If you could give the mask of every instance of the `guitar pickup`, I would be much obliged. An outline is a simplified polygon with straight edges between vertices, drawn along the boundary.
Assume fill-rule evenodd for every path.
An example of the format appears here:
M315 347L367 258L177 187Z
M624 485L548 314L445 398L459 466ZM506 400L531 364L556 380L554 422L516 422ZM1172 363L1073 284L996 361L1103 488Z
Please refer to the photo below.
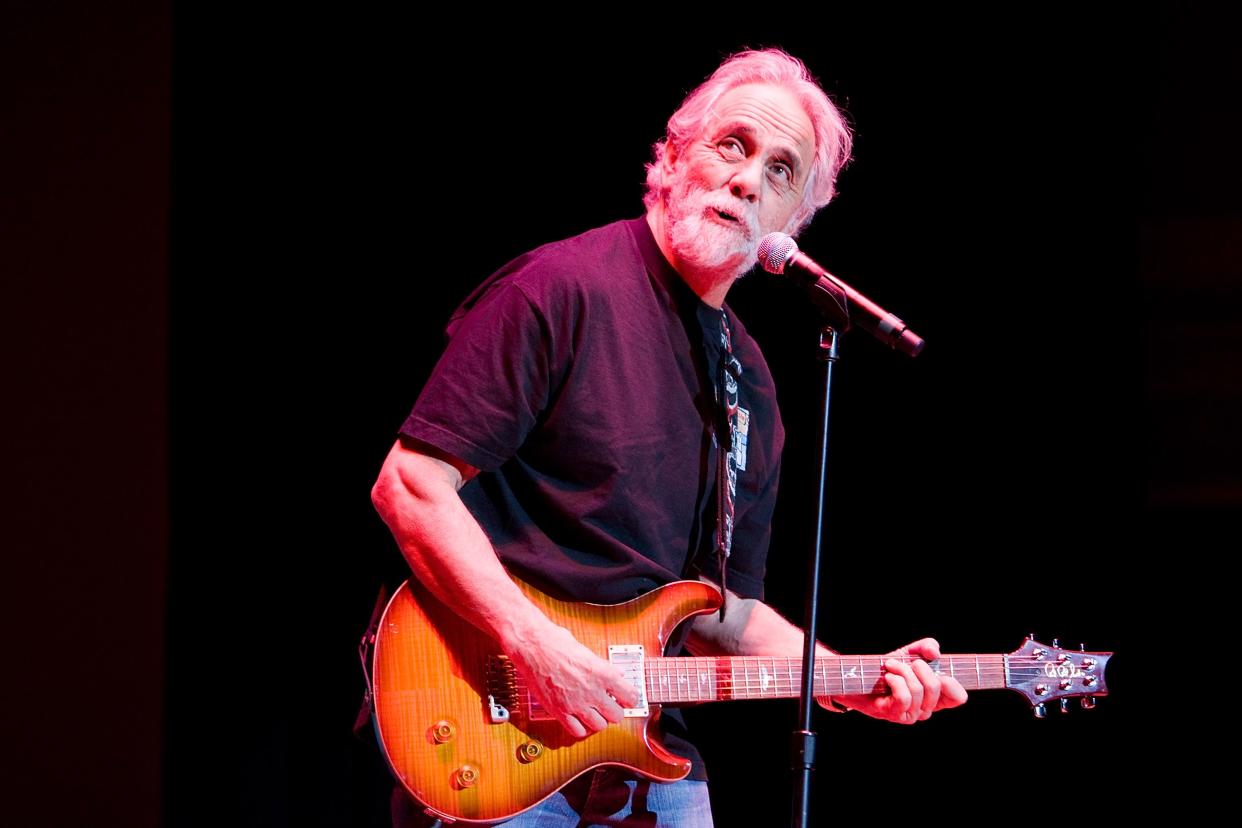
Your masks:
M639 696L638 706L631 708L623 708L623 715L628 718L649 716L649 709L645 687L645 653L643 645L608 645L608 655L610 663L619 668L626 679L635 689Z

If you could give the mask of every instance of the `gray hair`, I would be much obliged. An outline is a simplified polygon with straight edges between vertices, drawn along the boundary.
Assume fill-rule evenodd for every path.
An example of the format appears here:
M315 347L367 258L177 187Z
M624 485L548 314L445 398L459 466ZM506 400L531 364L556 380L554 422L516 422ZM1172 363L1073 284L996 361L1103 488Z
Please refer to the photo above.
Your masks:
M850 158L852 135L843 115L817 83L802 62L782 50L781 49L745 50L727 58L709 78L689 94L667 123L666 136L653 145L653 162L647 165L645 204L650 208L668 192L660 164L669 145L679 154L699 132L719 98L733 88L751 83L764 83L782 87L793 93L812 122L815 135L815 154L803 191L803 200L790 222L794 235L806 226L817 211L834 197L836 177Z

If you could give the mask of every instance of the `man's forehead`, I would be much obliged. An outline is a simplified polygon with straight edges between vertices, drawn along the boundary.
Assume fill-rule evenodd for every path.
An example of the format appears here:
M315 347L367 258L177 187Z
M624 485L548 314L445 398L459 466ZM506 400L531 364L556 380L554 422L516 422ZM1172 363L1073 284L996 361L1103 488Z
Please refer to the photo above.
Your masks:
M729 89L715 103L705 124L706 131L713 132L735 125L755 131L756 126L775 140L788 145L809 162L814 153L815 133L811 119L795 95L786 88L768 84L746 84Z

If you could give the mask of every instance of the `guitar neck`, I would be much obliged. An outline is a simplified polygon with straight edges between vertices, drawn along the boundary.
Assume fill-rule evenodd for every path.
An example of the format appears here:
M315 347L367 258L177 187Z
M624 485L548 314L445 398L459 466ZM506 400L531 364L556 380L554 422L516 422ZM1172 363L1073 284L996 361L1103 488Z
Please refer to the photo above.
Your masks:
M800 658L760 657L679 657L646 659L647 698L649 702L666 704L707 701L797 697L801 693L802 663ZM910 663L910 657L840 655L817 657L814 674L814 695L869 694L883 683L884 663L893 657ZM929 664L935 672L956 678L966 690L997 689L1008 687L1008 656L1001 654L946 654Z

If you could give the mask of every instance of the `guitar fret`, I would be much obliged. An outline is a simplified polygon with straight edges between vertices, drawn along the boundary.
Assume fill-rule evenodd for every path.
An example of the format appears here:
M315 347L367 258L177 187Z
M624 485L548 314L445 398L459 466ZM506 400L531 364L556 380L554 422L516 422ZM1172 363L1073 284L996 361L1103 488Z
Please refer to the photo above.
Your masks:
M852 679L857 686L853 688L855 691L859 690L866 680L866 668L865 663L860 656L854 656L852 665L846 676L847 681Z

